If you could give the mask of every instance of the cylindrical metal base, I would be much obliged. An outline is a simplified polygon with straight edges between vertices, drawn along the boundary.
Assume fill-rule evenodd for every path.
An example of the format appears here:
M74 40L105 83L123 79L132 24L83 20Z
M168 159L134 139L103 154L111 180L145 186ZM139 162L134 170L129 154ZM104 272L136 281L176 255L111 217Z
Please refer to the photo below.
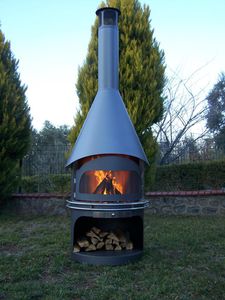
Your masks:
M141 250L125 250L121 251L104 251L86 252L72 253L72 259L73 259L79 262L84 263L96 265L109 265L113 266L127 264L133 262L134 262L139 259L142 255L143 251Z
M147 201L143 202L127 204L91 204L91 207L89 204L80 202L73 202L69 201L68 206L71 210L71 255L72 259L82 263L97 265L109 265L113 266L117 265L121 265L133 262L141 258L143 251L143 225L144 209L147 205ZM114 230L119 227L125 231L129 231L130 237L135 247L131 250L112 251L102 250L88 252L82 251L76 253L72 251L78 238L82 237L93 226L99 227L106 231Z

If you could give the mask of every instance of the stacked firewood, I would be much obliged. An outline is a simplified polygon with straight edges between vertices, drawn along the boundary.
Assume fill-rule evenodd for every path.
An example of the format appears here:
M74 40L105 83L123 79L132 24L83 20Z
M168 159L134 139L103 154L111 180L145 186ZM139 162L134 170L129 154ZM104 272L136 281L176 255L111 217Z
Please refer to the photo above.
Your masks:
M120 230L110 231L111 232L105 231L104 231L96 227L92 227L88 232L86 232L85 236L77 240L76 244L74 246L74 252L86 251L86 252L90 251L105 250L112 250L116 251L127 250L132 250L133 248L133 243L130 241L128 232L124 233Z

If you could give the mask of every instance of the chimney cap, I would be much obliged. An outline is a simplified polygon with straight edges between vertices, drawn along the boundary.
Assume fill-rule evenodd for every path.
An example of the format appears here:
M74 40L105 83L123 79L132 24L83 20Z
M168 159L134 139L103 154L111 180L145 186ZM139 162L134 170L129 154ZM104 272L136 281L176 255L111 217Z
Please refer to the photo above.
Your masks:
M99 14L103 11L108 10L112 10L117 11L118 15L122 14L121 13L119 9L118 8L110 7L105 7L101 8L96 11L96 15L99 16Z

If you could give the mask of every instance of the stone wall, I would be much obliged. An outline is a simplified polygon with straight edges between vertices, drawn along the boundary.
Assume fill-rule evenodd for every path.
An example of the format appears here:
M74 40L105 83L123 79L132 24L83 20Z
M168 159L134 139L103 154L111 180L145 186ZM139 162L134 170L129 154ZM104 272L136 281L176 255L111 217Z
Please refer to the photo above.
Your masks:
M150 204L146 212L151 214L168 215L207 215L205 216L214 215L225 216L225 190L216 191L199 191L177 192L152 192L146 193L146 199L148 199ZM69 195L43 194L15 194L9 202L8 205L8 209L18 214L47 215L65 215L69 214L69 210L66 207L66 200L69 199Z
M66 207L66 200L70 198L65 195L47 194L16 194L7 202L7 209L17 214L30 215L65 215L69 214L69 210Z
M212 215L216 215L225 216L225 191L213 191L198 191L193 192L189 192L159 193L147 193L146 195L148 200L150 204L147 212L151 214L168 215L203 215L207 216Z

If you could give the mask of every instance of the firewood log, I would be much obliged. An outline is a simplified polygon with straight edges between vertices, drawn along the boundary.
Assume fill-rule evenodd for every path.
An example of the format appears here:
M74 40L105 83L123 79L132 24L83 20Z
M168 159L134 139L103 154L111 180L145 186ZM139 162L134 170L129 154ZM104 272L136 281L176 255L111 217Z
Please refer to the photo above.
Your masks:
M123 250L121 249L123 248L119 245L117 245L114 250L117 251Z
M105 241L105 245L113 244L112 243L112 239L106 239Z
M120 230L117 230L116 233L116 235L120 242L124 242L124 244L127 240L126 236L124 232Z
M101 239L97 234L92 231L90 231L86 233L86 236L91 238L95 238L100 241L101 241Z
M96 245L96 249L102 249L105 244L104 242L100 242Z
M126 250L132 250L133 248L133 243L132 242L128 242L126 245Z
M91 251L95 251L96 250L96 246L92 244L90 244L88 248L85 248L86 253L87 252Z
M115 188L115 194L121 194L121 192L119 190Z
M77 253L80 252L80 246L77 244L75 244L73 250L73 252Z
M97 235L99 235L99 234L101 231L102 230L96 227L92 227L91 230L92 231Z
M121 194L121 192L117 189L116 188L113 184L113 178L109 175L107 174L100 184L97 186L94 192L94 194L102 194L106 193L108 195Z
M121 243L126 243L127 240L125 236L121 236L120 235L119 240Z
M105 186L106 194L111 195L111 194L115 194L114 185L113 187L112 179L108 177L105 182Z
M121 244L120 242L120 245L122 248L126 248L126 242L122 242Z
M77 241L78 245L82 248L86 248L89 247L90 244L88 240L83 238Z
M109 244L106 244L105 247L106 250L113 250L114 249L113 245Z
M96 238L91 238L91 242L94 246L95 245L100 241Z
M103 194L106 188L106 179L103 179L103 180L96 188L94 192L94 194Z
M120 242L115 240L112 240L112 244L118 246L116 245L120 245Z
M106 237L109 233L107 232L101 232L100 231L99 236L102 238Z
M106 237L108 238L119 242L119 240L117 236L112 232Z

